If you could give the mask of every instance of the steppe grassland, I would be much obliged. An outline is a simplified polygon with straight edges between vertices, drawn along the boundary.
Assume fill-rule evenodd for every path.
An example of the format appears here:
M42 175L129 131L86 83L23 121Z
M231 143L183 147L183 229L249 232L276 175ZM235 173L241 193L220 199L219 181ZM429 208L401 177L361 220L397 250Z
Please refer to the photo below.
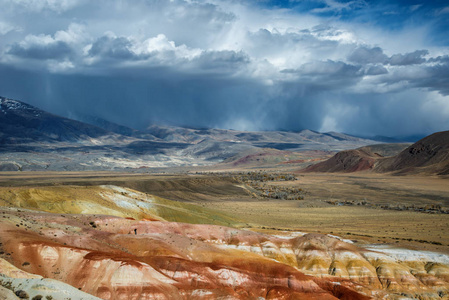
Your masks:
M274 200L276 201L252 202L222 202L212 204L216 209L244 220L261 231L272 233L286 231L329 233L357 241L361 243L389 243L399 246L409 247L413 249L438 251L449 253L449 219L448 215L433 215L415 212L403 212L350 206L326 207L301 207L298 203ZM433 243L442 243L440 245Z
M185 201L229 215L240 220L252 230L273 231L280 233L284 230L292 231L331 233L363 243L386 243L423 250L432 250L449 253L449 215L440 213L432 214L423 212L380 209L380 206L389 205L393 208L413 205L422 206L440 204L444 208L448 208L449 198L449 179L437 177L418 177L412 176L402 177L372 174L296 174L299 180L272 182L266 184L275 185L301 187L305 192L305 200L281 200L254 198L247 190L236 187L229 179L229 175L150 175L119 173L62 173L31 173L0 173L1 193L11 186L44 186L75 185L79 188L107 184L123 186L172 200ZM345 201L351 202L355 205L338 205ZM370 205L356 205L364 201Z
M434 250L449 253L449 214L422 212L411 210L411 206L418 209L440 205L446 211L449 207L449 179L439 177L395 176L365 173L351 174L297 174L299 180L293 181L271 182L265 184L298 187L302 188L305 192L304 200L298 201L272 200L264 200L256 202L227 202L213 203L213 207L233 215L244 220L265 231L282 230L294 230L308 232L330 233L338 235L364 243L390 243L395 245L424 250ZM208 207L211 203L203 202Z

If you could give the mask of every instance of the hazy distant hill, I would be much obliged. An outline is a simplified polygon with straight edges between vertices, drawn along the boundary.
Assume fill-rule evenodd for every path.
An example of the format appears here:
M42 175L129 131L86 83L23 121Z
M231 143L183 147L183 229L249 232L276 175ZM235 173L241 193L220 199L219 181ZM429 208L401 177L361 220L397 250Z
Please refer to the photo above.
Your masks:
M145 139L150 140L157 140L157 138L149 133L141 131L122 125L112 122L100 117L78 113L73 116L73 118L81 122L96 126L105 130L111 132L126 136Z
M344 149L348 149L375 143L375 141L356 137L336 132L322 133L310 130L303 130L298 132L276 131L257 131L253 132L245 131L218 129L198 129L169 126L152 125L145 131L158 138L165 141L176 142L185 142L194 144L205 141L211 140L219 142L234 143L245 143L260 148L271 148L281 150L290 150L294 151L303 150L329 150L336 151Z
M137 134L138 134L138 130L133 129L126 126L121 125L114 123L102 118L95 116L83 114L75 114L73 117L75 120L101 128L107 131L116 133L127 136L133 136Z
M303 171L310 172L352 172L371 169L377 172L392 172L396 174L414 174L419 173L444 175L449 174L449 131L435 133L424 138L397 153L401 147L405 148L407 144L387 144L364 147L358 149L339 152L336 155L325 161L308 167Z

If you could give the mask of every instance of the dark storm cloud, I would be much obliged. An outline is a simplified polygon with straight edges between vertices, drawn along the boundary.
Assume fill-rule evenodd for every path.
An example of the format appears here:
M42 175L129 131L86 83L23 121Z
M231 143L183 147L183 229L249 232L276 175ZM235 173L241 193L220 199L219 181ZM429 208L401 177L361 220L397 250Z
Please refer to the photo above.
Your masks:
M407 65L420 64L425 62L427 60L422 56L428 55L430 51L426 50L418 50L411 53L402 54L398 54L392 55L388 61L390 65L404 66Z
M366 75L372 75L372 76L388 74L388 70L384 67L381 65L372 65L374 66L369 66L369 67L366 71Z
M123 37L115 37L103 36L96 40L92 45L88 53L91 56L100 56L108 58L112 58L116 59L125 60L136 58L135 54L130 51L129 48L131 46L131 42L127 38Z
M360 69L360 67L344 63L345 62L328 60L326 61L311 62L309 63L303 64L299 70L301 74L305 75L314 76L323 76L328 79L333 78L351 78L361 76L358 72Z
M382 64L388 61L388 56L384 54L382 49L379 47L370 48L366 47L359 47L349 55L348 60L352 62L361 64L376 63L380 63Z
M440 56L433 58L428 59L428 61L434 63L434 62L441 63L449 63L449 55L443 55L445 56Z
M427 67L424 69L428 74L424 80L420 80L415 82L417 86L429 88L433 90L437 91L446 96L449 96L449 60L444 61L446 62Z
M413 52L409 53L401 54L402 53L395 54L390 57L388 57L380 47L369 48L367 47L359 47L348 56L348 60L355 63L363 64L367 64L371 63L374 64L378 63L383 64L388 64L396 66L403 66L407 65L420 64L426 62L426 60L423 56L429 55L429 50L417 50Z
M297 76L294 81L298 86L302 94L308 93L308 97L312 97L317 93L321 93L324 91L332 91L343 90L349 86L353 85L363 77L363 73L360 66L356 66L339 61L326 60L328 61L319 61L307 63L302 65L297 69L286 69L281 71L282 73L289 74L293 74ZM293 91L297 90L290 85L282 85L282 89L291 89Z
M138 128L144 128L152 123L167 123L180 125L242 129L310 129L326 131L332 130L364 135L377 134L389 135L424 134L449 128L449 87L448 46L430 43L429 36L436 36L434 24L444 22L441 7L424 3L413 8L400 2L375 4L365 1L290 1L285 5L278 1L259 2L214 0L196 1L99 0L23 1L5 0L0 16L0 95L23 100L53 112L65 115L80 113L95 114L112 121ZM393 28L373 18L391 20L391 16L381 15L394 7L398 13ZM405 26L410 13L424 25ZM433 13L437 22L429 23L423 14ZM375 7L373 14L367 13Z
M72 53L72 50L68 44L64 42L60 41L54 41L49 43L43 44L32 44L24 46L17 43L13 44L9 51L6 53L13 55L23 58L28 58L40 60L43 59L62 59L68 56Z
M221 73L222 72L226 72L226 73L235 71L246 65L250 62L249 56L241 51L240 52L230 51L204 51L197 57L191 63L195 64L197 68L204 70L216 70Z

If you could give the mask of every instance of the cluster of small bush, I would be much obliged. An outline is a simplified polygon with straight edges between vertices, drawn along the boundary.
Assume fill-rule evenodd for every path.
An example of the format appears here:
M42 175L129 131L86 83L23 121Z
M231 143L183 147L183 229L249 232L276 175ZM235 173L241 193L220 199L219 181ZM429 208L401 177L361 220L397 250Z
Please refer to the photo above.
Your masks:
M233 174L233 178L238 181L246 184L253 188L256 192L257 196L270 199L293 200L304 200L304 191L300 188L291 187L275 185L274 182L283 181L293 181L298 179L292 174L275 173L271 173L259 171L260 172L242 172L237 174ZM263 184L265 182L273 182L272 184L267 185Z
M274 181L293 181L297 179L294 175L290 174L276 173L270 173L262 171L258 171L260 172L241 172L233 176L237 179L237 180L246 182L251 181L263 182Z
M252 187L258 191L259 191L261 197L272 199L293 200L303 200L304 198L304 194L302 189L300 188L281 187L277 186L268 186L262 185L264 186L254 186Z

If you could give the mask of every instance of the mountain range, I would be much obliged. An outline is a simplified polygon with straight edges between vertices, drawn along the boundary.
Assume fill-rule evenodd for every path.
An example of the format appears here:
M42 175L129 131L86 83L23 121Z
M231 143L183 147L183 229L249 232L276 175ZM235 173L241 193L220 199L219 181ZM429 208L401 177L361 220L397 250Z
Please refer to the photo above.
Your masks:
M304 130L297 132L275 131L265 131L253 132L233 130L204 128L200 129L171 126L151 125L145 130L136 130L93 116L79 116L78 121L52 114L20 101L0 97L0 170L101 170L154 167L199 166L209 165L231 160L235 157L241 158L242 153L266 152L267 149L292 152L311 151L338 151L379 143L375 141L335 132L321 133L309 130Z
M207 166L221 163L228 167L259 167L275 163L302 163L314 161L329 157L329 153L338 152L329 159L307 167L304 172L351 172L369 170L376 172L391 172L397 174L421 173L442 175L449 174L449 131L435 133L413 144L401 143L384 143L377 141L335 132L322 133L310 130L303 130L298 132L282 131L259 131L255 132L207 128L190 128L161 125L152 125L144 130L138 130L117 124L94 116L78 115L76 120L55 115L20 101L0 97L0 170L106 170L141 169L192 166Z

